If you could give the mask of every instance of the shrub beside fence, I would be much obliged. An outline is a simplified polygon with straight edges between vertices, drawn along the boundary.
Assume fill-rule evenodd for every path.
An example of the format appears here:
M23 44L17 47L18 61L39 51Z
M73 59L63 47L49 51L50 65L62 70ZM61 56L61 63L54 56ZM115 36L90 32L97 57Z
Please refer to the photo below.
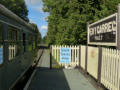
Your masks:
M78 46L55 46L57 45L53 46L52 44L52 56L61 66L60 61L60 48L71 48L71 63L68 65L79 66L84 70L87 70L88 73L99 82L104 85L107 89L112 90L120 90L120 70L119 72L120 68L120 51L115 49L103 48L101 50L102 53L100 55L100 48L98 47L94 47L88 46L88 48L86 48L87 47L82 45ZM65 65L67 64L63 64L61 65ZM87 52L87 53L86 55L86 50ZM89 49L87 50L85 49Z

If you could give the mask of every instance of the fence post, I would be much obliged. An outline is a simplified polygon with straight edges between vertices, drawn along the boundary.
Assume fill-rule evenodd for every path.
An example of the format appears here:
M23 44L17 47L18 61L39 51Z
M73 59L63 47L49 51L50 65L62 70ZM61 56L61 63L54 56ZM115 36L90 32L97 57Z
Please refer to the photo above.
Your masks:
M75 49L74 53L75 57L74 55L75 58L74 61L75 59L74 64L76 64L76 46L75 44L75 48L74 51Z
M79 47L79 68L81 68L81 44Z
M118 16L117 21L117 49L119 49L120 51L120 3L118 6L118 13L117 18Z
M56 59L56 44L54 48L55 52L55 61Z
M52 56L54 56L53 53L53 45L51 46L52 48Z
M80 54L79 50L79 46L77 44L77 67L79 67L79 52Z
M88 59L87 61L88 57L88 46L87 44L86 48L85 61L85 73L87 73L87 67Z
M52 46L50 46L50 69L52 69Z
M58 63L57 57L58 45L56 45L56 60Z
M99 47L99 51L98 55L99 53L98 60L98 85L102 84L101 83L101 74L102 62L102 47Z
M87 32L87 43L85 55L85 72L87 75L87 67L88 59L87 61L88 57L88 44L89 40L88 37L89 39L88 35L89 36ZM87 27L86 26L88 32L89 27L88 26L89 26L89 22L87 22Z

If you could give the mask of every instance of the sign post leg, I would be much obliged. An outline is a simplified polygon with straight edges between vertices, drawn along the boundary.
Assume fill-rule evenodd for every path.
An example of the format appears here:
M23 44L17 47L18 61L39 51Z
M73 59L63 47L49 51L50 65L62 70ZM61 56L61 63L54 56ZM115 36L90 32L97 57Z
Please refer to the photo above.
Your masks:
M98 64L98 85L102 84L101 83L101 74L102 62L102 47L99 47L99 51Z
M85 59L85 72L87 75L87 68L88 56L88 44L86 47L86 52L85 56L86 54Z
M118 6L118 10L117 23L117 49L119 49L120 51L120 3Z

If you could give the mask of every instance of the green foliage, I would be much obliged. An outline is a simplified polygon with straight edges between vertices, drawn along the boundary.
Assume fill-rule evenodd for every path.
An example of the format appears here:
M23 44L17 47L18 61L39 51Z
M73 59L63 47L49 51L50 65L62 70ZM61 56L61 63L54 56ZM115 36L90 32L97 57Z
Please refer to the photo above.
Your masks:
M28 16L28 11L24 0L0 0L0 4L4 5L6 7L20 17L24 20L28 22L29 20L27 16Z
M45 44L46 42L46 36L42 38L42 43Z
M55 44L60 44L64 45L65 44L69 45L86 44L87 40L87 22L91 23L92 22L96 21L100 19L116 12L117 10L117 6L120 1L120 0L43 0L44 4L44 6L43 10L50 13L50 16L48 18L48 32L46 37L46 41L48 45Z

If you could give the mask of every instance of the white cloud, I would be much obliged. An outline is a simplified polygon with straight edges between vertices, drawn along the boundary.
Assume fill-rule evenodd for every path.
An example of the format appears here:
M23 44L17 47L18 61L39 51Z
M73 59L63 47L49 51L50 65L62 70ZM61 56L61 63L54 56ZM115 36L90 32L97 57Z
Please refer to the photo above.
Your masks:
M26 4L29 5L37 5L43 2L40 0L25 0Z
M42 11L43 6L43 2L40 0L25 0L25 1L27 5L28 6L38 12L39 12L43 13L43 9Z
M46 25L44 25L39 28L40 33L41 31L42 37L46 36L46 34L48 30L48 26Z
M40 29L41 31L46 30L48 30L48 26L46 25L44 25L40 27Z
M43 8L42 4L41 6L33 7L33 9L39 12L43 12L42 8Z
M50 15L47 13L43 12L42 7L43 9L43 4L42 0L25 0L26 4L28 8L28 10L31 10L31 12L29 12L29 18L31 23L37 23L37 24L39 27L39 31L41 32L42 36L42 37L46 35L46 33L48 30L48 26L44 24L45 22L46 24L47 17ZM40 27L41 23L42 21L43 23L42 27L41 25ZM34 15L33 12L32 11L34 11ZM39 24L40 21L40 25ZM33 14L30 14L31 13Z

